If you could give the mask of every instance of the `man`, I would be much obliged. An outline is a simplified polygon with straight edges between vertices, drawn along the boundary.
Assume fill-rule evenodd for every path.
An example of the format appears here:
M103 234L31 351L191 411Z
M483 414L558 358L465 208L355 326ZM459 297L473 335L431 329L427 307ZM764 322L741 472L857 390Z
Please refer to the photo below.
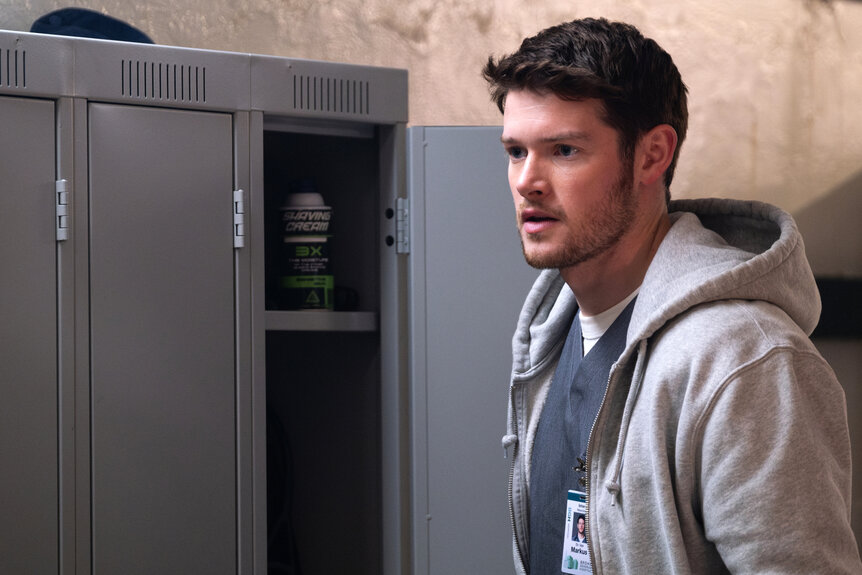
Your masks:
M575 542L586 543L585 524L585 518L582 514L577 517L576 530L572 538Z
M509 158L509 176L525 258L542 272L526 300L513 341L514 356L506 446L513 449L511 502L517 572L544 575L558 573L862 573L858 549L850 524L851 460L843 390L808 338L819 318L820 300L796 225L784 211L761 203L710 199L669 202L669 188L687 125L686 89L670 56L632 26L589 18L550 28L524 41L516 53L487 63L483 71L503 118L503 143ZM577 500L585 508L589 559L577 565L566 559L565 520Z

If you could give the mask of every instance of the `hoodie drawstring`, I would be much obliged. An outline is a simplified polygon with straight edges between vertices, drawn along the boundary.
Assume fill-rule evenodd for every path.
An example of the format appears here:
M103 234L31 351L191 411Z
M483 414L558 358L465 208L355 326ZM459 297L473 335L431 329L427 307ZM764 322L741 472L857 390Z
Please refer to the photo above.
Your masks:
M517 443L518 439L516 435L505 435L502 439L502 445L504 452L504 459L508 458L509 448L510 448Z
M613 496L612 505L616 504L621 488L620 483L624 449L631 420L632 414L643 379L646 361L647 345L647 340L645 339L640 342L631 386L626 401L620 425L620 429L611 477L605 484L605 488Z

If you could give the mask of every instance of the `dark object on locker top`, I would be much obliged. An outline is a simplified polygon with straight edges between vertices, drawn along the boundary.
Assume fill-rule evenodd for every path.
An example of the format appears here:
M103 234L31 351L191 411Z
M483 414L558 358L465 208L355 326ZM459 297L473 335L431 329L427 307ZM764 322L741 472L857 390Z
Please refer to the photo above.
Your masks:
M118 19L90 10L79 8L64 8L49 13L36 20L31 27L30 32L37 33L91 38L153 44L154 43L147 35L136 28Z

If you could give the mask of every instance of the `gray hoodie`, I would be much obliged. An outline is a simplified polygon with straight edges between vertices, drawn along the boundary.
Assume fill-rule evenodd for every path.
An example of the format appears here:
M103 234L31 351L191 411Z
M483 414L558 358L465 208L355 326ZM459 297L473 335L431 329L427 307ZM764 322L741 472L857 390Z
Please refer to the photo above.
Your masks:
M594 573L862 573L857 543L850 526L851 460L844 394L834 374L808 338L820 316L820 298L793 219L776 207L760 203L711 199L675 201L671 206L672 225L645 275L631 318L625 350L611 370L607 391L591 432L588 448L587 530ZM516 569L528 574L530 459L538 421L563 343L578 304L556 269L541 273L523 306L514 338L508 429L503 445L513 450L510 492Z

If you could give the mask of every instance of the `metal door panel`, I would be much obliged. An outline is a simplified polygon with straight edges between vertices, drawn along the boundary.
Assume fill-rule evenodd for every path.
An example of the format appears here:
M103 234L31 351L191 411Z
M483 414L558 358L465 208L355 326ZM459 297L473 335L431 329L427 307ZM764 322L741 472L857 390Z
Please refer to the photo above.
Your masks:
M424 128L411 128L412 241L411 266L414 433L414 498L414 530L417 535L417 575L459 573L513 573L507 499L508 460L504 460L500 441L505 431L512 336L519 311L536 272L524 262L518 239L513 206L506 175L506 160L500 142L500 127Z
M232 213L232 119L224 114L101 104L89 105L91 357L93 565L95 573L235 573L236 569L236 512L235 380Z
M0 508L3 518L0 522L0 573L56 573L58 569L59 528L58 461L58 395L56 250L54 222L55 126L53 101L0 96L0 261L3 269L0 273L0 463Z

